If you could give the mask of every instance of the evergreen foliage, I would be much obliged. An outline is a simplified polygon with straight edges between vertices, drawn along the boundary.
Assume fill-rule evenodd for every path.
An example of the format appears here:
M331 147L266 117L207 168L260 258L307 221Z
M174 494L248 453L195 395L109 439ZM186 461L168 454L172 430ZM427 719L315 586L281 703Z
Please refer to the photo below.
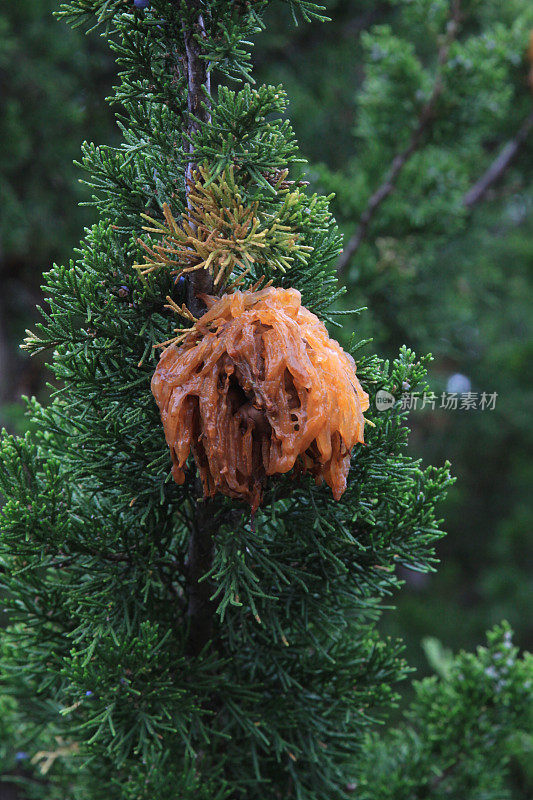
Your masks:
M531 144L526 141L518 155L520 170L508 169L501 183L490 184L484 195L475 187L505 145L514 140L521 128L526 136L533 126L531 89L528 83L528 42L533 23L532 4L518 1L503 5L495 0L480 2L420 0L415 2L393 2L391 14L361 33L360 45L364 77L356 94L352 147L341 171L319 166L318 181L329 191L335 191L334 212L347 236L347 249L358 236L358 244L351 257L338 263L354 295L370 306L366 321L384 348L396 348L398 340L417 348L431 341L435 353L453 354L455 348L463 347L461 304L451 299L465 295L464 283L472 280L471 263L463 260L455 267L456 255L448 249L452 243L488 227L477 207L487 197L502 202L500 214L513 202L531 203ZM445 313L436 298L449 295ZM484 284L478 288L484 293L491 290ZM370 220L365 217L371 207Z
M357 765L358 775L357 796L363 800L414 800L425 797L433 799L456 797L465 800L508 800L526 796L520 791L514 791L509 780L509 762L512 756L530 751L533 731L533 661L530 653L519 658L509 627L504 624L488 632L488 647L479 647L476 655L462 652L455 657L443 650L435 639L425 643L439 674L415 684L416 697L405 714L405 724L387 733L385 738L374 733L366 738L362 756Z
M87 36L57 22L52 13L57 7L57 0L24 0L16 3L3 3L0 12L0 195L2 199L0 215L0 362L0 424L23 430L26 426L20 403L16 403L21 393L38 393L42 386L42 361L22 359L18 346L31 315L30 309L38 302L41 275L53 260L66 258L92 213L77 204L90 194L79 182L79 171L73 166L82 138L103 135L110 143L115 137L113 116L102 100L112 81L113 65L108 48L97 35Z
M124 70L117 95L123 104L124 144L117 148L85 146L84 161L100 217L67 267L55 266L45 278L49 309L26 345L31 352L53 348L52 369L59 387L47 408L31 402L32 430L23 440L6 436L2 445L2 581L11 623L4 635L3 685L26 709L28 751L41 736L49 743L38 751L55 752L46 780L73 781L80 796L245 798L346 796L346 775L355 749L378 707L394 700L392 684L406 672L396 643L381 640L374 629L380 606L398 582L394 567L402 562L427 570L438 529L433 506L449 482L447 468L424 470L404 453L406 432L398 405L377 419L367 444L354 455L349 489L335 507L325 489L284 478L272 489L253 526L244 508L225 500L203 504L193 479L180 488L169 482L169 458L149 384L157 357L153 345L168 338L176 320L164 309L166 297L180 292L167 268L142 278L133 268L142 255L138 240L142 213L161 220L164 201L177 213L185 208L186 165L198 155L214 175L232 165L243 204L257 203L264 214L278 214L286 202L285 180L268 182L272 171L286 169L295 153L289 124L267 116L280 111L280 90L276 86L213 94L213 125L200 124L187 142L191 121L180 68L184 55L182 27L193 26L192 9L166 2L143 12L83 0L69 5L62 13L72 21L87 22L93 13L108 29ZM280 281L300 288L307 306L324 309L336 295L332 258L339 251L339 240L322 199L306 197L300 189L288 222L308 256L290 261ZM216 606L211 638L202 652L192 656L188 650L191 561L186 558L189 539L209 528L216 532L214 558L209 577ZM224 75L246 72L246 61L233 45L234 30L260 26L257 8L217 2L203 6L205 37L195 36L204 57ZM424 379L424 365L406 348L391 365L372 358L360 359L359 375L370 391L383 384L396 392L406 380L413 388ZM76 763L76 779L58 766L64 761ZM214 136L230 145L222 162ZM304 16L314 12L310 4L294 4Z
M341 244L325 198L312 197L302 186L287 188L285 172L298 157L279 86L250 87L248 36L260 30L265 4L208 0L200 5L157 0L144 9L120 1L74 0L62 12L70 22L105 29L123 71L116 92L124 141L118 148L85 145L82 158L99 217L68 266L55 266L46 276L47 307L41 323L25 344L31 353L53 350L54 400L46 407L30 401L31 430L23 439L5 435L1 446L0 489L5 500L0 521L0 580L10 624L2 634L0 681L8 724L36 769L26 786L31 797L68 796L82 800L164 798L329 800L352 797L353 764L369 752L367 730L396 701L394 683L406 674L399 643L379 636L375 624L399 581L398 564L423 571L433 568L433 545L440 534L434 507L450 483L447 467L425 469L405 452L407 432L400 403L372 418L366 445L354 453L347 492L335 505L327 489L284 477L271 488L253 522L243 507L226 499L203 503L193 476L180 488L171 483L169 456L149 384L157 358L154 345L169 338L178 321L165 307L167 295L179 304L188 298L166 268L142 277L133 265L142 261L141 213L162 221L165 202L177 218L187 208L186 179L191 163L199 163L215 180L232 172L243 202L271 217L282 212L289 191L299 192L289 225L304 253L271 275L277 284L299 288L305 304L331 322L331 304L338 296L334 262ZM215 602L209 642L200 653L190 654L192 581L189 544L195 535L214 535L214 557L204 581ZM393 362L362 356L354 339L359 377L372 398L380 387L399 397L405 384L413 391L424 389L425 362L404 347ZM203 100L212 120L191 117L184 63L191 37L220 86ZM309 18L323 13L314 3L288 2L291 13ZM245 80L244 88L225 89L224 80ZM257 261L249 285L269 267ZM518 697L521 671L511 689Z

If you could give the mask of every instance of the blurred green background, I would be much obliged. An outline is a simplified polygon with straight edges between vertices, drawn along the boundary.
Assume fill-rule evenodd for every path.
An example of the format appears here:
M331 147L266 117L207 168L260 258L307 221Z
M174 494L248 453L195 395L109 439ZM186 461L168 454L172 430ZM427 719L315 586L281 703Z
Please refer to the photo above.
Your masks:
M440 566L434 575L405 571L406 586L394 600L399 609L384 616L383 629L405 638L408 660L423 674L428 669L421 644L426 636L438 637L446 647L473 649L491 624L505 617L513 626L519 646L533 648L533 555L531 489L531 268L533 260L533 131L521 138L515 157L479 201L469 208L464 198L507 145L517 142L533 107L527 51L533 16L531 0L469 0L463 3L459 30L438 68L448 24L448 2L333 0L327 4L332 23L294 26L287 7L277 4L267 12L267 31L257 39L254 58L257 82L283 83L290 99L289 113L305 157L313 190L335 193L334 212L349 241L372 194L383 182L395 156L409 146L437 80L444 82L426 125L387 199L377 208L362 245L341 276L348 289L342 308L368 307L361 315L344 317L343 342L354 329L359 338L373 338L367 348L392 357L403 342L420 353L434 353L429 384L438 397L446 390L498 393L493 411L429 409L411 411L411 447L427 464L451 460L457 481L441 511L448 534L438 547ZM55 0L19 0L1 6L0 24L0 422L12 431L25 430L21 394L47 395L44 364L26 359L17 348L26 327L36 319L41 274L54 262L70 258L85 226L95 218L91 209L78 204L89 198L73 163L83 140L112 144L119 138L112 109L104 102L116 75L113 59L96 32L86 37L54 19Z

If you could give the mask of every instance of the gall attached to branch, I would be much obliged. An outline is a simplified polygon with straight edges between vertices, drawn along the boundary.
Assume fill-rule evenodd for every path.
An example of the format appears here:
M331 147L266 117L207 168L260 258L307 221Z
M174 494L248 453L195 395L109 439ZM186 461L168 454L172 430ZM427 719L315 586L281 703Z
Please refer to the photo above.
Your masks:
M270 287L259 291L238 291L218 297L202 296L208 310L187 333L179 346L172 344L164 350L152 380L152 391L159 407L173 463L172 475L178 484L183 483L186 461L192 450L202 481L205 497L213 497L216 492L247 501L255 511L260 503L267 477L292 470L311 473L318 483L325 479L337 501L345 491L352 447L363 442L364 424L363 412L369 407L368 397L357 379L355 362L328 334L322 322L301 304L301 295L297 290Z

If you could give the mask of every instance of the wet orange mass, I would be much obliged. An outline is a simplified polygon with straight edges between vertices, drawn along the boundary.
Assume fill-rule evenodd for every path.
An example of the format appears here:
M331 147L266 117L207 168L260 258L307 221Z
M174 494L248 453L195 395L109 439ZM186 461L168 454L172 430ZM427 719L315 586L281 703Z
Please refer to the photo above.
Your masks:
M183 483L186 461L192 450L202 480L205 497L211 497L217 492L248 501L254 510L259 505L267 477L296 468L302 472L310 472L318 482L325 479L337 501L345 491L351 451L356 443L363 443L364 424L363 413L368 407L368 397L357 379L355 362L328 334L322 322L301 304L301 295L297 290L270 287L259 291L239 291L219 297L202 296L208 309L179 346L173 344L165 349L152 379L152 391L159 407L173 463L172 475L178 484Z

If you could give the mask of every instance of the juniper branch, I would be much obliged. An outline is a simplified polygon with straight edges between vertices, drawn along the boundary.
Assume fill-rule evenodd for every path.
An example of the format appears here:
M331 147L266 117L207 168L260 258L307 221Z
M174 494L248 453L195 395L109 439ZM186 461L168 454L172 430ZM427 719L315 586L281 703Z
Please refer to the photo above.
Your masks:
M463 205L470 209L483 199L486 193L491 187L495 183L501 178L510 165L519 150L527 140L529 134L533 127L533 110L522 124L519 129L514 138L507 142L485 172L463 197Z
M390 195L396 186L397 179L406 164L418 149L427 131L434 119L435 108L444 88L444 82L442 72L444 66L447 62L450 48L458 33L461 13L460 0L454 0L451 7L451 11L444 39L438 53L436 75L433 87L429 98L420 111L417 124L405 149L394 157L383 182L370 198L360 218L357 228L340 255L337 262L337 273L342 274L345 270L367 236L369 227L377 211L386 198Z
M202 16L199 12L198 6L194 3L194 12L198 11L197 19L192 25L184 21L183 31L186 59L187 83L187 103L188 111L187 132L189 139L188 149L190 158L186 172L186 188L187 198L192 184L195 167L194 148L190 138L199 128L201 123L210 122L210 76L207 62L202 56L201 47L199 40L205 33L205 28ZM188 307L195 316L199 317L205 308L196 295L200 293L211 293L213 287L211 274L206 270L199 270L192 273L188 279ZM188 207L191 211L191 204L187 201Z
M197 657L211 638L214 610L214 605L210 598L212 593L210 582L204 578L212 567L214 554L214 535L216 524L211 501L200 501L195 503L188 552L187 572L188 598L187 614L188 620L188 632L187 651L189 656ZM195 2L192 9L196 18L192 25L185 20L183 24L183 36L186 56L188 120L187 125L189 161L186 172L186 183L187 207L191 210L189 194L194 182L193 177L196 165L191 137L202 124L210 121L210 77L207 61L203 58L199 39L205 34L204 22L199 9L199 4ZM190 272L187 287L187 307L197 318L204 312L204 305L198 297L198 293L213 293L213 278L207 269ZM200 480L196 480L197 493L201 492Z

